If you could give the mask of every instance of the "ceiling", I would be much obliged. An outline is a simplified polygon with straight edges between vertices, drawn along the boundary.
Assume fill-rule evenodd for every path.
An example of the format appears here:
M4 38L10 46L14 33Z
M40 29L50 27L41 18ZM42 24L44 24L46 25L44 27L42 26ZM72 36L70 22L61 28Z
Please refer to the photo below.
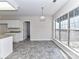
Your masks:
M0 15L11 15L24 16L40 16L42 11L41 12L41 7L44 7L44 15L46 16L50 16L57 12L68 0L57 0L57 2L53 3L52 1L54 0L15 0L15 2L19 5L18 10L14 11L0 11Z

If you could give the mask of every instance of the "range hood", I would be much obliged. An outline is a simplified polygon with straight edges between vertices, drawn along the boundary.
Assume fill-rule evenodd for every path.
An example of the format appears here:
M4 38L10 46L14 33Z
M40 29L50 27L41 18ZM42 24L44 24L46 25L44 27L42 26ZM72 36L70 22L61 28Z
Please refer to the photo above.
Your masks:
M0 10L17 10L18 8L18 6L14 0L0 0Z

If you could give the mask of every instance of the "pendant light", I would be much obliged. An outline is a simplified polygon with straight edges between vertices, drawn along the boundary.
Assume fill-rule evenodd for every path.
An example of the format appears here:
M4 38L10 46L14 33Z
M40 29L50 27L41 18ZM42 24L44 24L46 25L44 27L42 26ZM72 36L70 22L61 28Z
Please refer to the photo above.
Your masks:
M44 12L44 7L41 7L42 11L42 15L41 15L40 19L43 20L45 19Z

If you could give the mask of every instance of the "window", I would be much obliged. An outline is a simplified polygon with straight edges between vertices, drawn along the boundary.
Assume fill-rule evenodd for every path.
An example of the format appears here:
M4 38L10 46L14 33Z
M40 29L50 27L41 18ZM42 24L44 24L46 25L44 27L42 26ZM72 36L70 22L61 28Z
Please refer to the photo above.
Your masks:
M59 19L57 19L55 23L56 23L56 39L60 40L59 39Z
M64 15L60 17L56 20L56 38L59 40L61 40L59 41L66 45L70 47L71 48L72 48L78 52L79 54L79 7L75 9ZM68 16L69 14L69 18Z
M75 12L75 16L79 16L79 8L77 8L73 11Z
M70 18L70 47L74 49L79 53L79 16L72 18Z
M69 11L69 16L70 18L74 17L74 12L73 9L70 13Z
M60 30L60 35L61 37L60 38L61 42L67 45L68 45L68 16L67 18L68 14L66 14L60 17L60 24L61 22L60 27L61 27Z

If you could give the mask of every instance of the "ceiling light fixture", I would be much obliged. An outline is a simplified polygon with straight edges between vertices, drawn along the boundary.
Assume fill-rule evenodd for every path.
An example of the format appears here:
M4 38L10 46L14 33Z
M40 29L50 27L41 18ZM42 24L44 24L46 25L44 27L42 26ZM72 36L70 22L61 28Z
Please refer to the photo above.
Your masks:
M1 0L0 3L0 10L17 10L18 8L18 6L14 0Z
M44 12L44 7L41 7L42 11L42 15L41 15L40 19L43 20L45 19Z

